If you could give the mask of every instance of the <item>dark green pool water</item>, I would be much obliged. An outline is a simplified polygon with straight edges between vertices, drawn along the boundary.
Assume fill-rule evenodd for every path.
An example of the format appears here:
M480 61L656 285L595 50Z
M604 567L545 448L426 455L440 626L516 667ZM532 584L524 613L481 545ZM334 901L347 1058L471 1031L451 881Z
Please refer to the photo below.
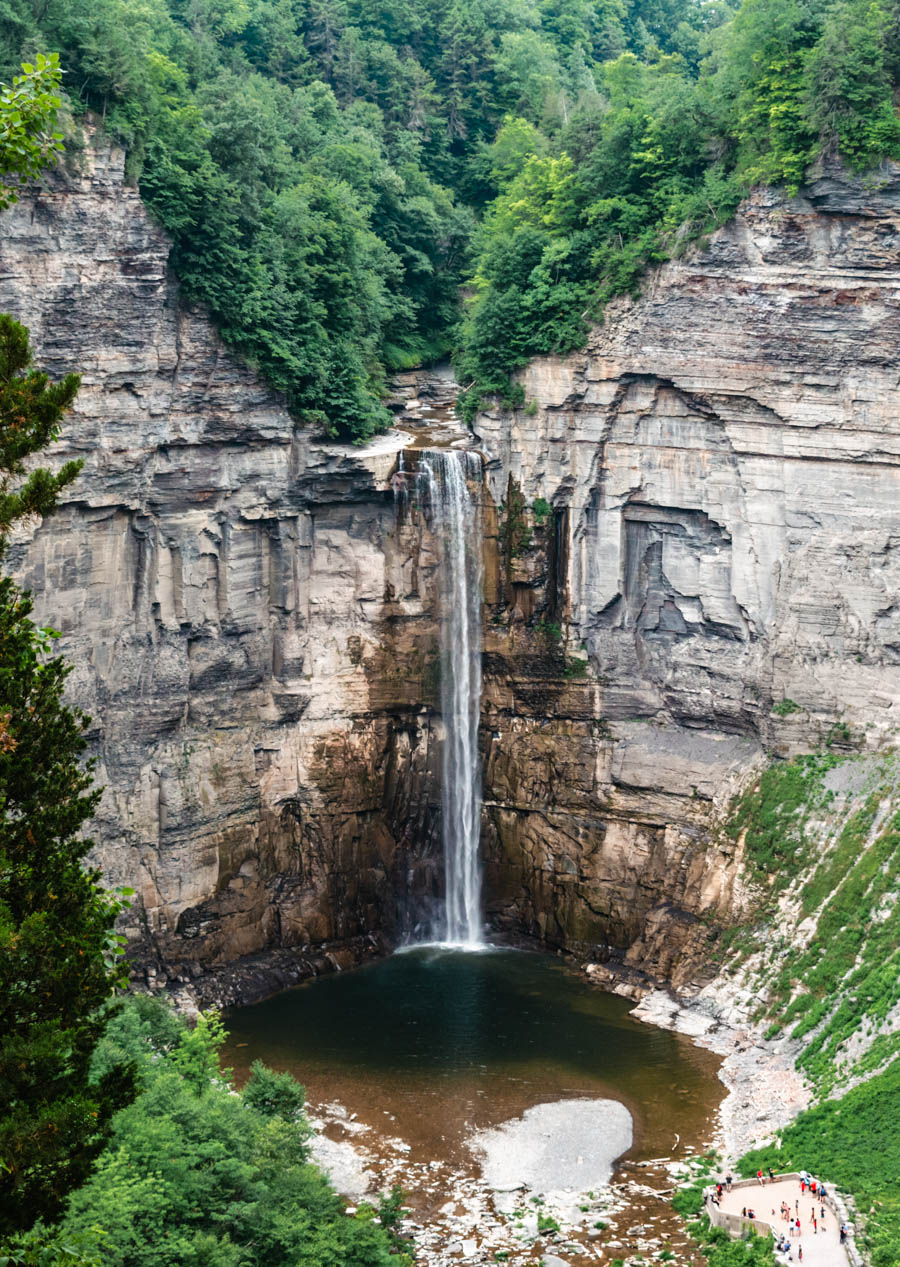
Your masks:
M514 1117L535 1103L587 1095L617 1099L630 1108L636 1128L632 1157L672 1155L680 1143L702 1143L722 1091L716 1076L718 1059L679 1036L629 1019L629 1002L602 992L553 957L507 949L465 952L426 947L404 952L348 973L319 978L253 1006L233 1010L226 1018L231 1035L225 1057L241 1074L257 1056L276 1068L291 1070L307 1087L312 1101L338 1100L373 1126L384 1128L386 1114L395 1119L389 1129L422 1152L453 1151L469 1130Z

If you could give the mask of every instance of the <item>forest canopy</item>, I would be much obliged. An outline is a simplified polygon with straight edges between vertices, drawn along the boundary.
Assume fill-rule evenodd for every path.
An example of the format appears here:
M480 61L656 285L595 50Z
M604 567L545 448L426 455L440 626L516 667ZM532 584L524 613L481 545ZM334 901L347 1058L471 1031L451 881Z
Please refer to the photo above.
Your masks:
M900 0L708 0L274 0L5 0L0 47L0 77L8 80L40 51L58 51L72 118L92 109L128 148L131 173L174 243L172 262L188 299L207 304L224 337L285 394L295 416L345 438L365 439L389 421L381 401L386 373L456 352L471 415L485 392L510 397L510 375L535 353L567 351L580 344L609 296L635 287L643 269L729 217L749 184L768 180L796 190L808 165L822 150L838 152L858 171L900 154L900 131L894 97L900 71Z

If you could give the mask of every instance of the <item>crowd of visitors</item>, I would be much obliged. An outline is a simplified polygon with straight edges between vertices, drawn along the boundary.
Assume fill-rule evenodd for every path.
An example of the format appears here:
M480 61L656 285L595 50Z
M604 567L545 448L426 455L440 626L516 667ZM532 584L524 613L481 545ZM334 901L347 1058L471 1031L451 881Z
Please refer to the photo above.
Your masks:
M778 1212L773 1206L768 1221L775 1233L776 1241L775 1249L785 1263L803 1263L802 1237L805 1228L807 1235L817 1236L828 1228L832 1212L826 1205L827 1191L825 1185L805 1171L799 1173L799 1194L792 1205L782 1198ZM719 1206L724 1193L731 1191L734 1180L729 1172L724 1179L718 1181L711 1196L712 1205ZM761 1187L783 1181L770 1167L765 1174L762 1169L757 1171L756 1178ZM741 1211L741 1218L752 1220L762 1217L753 1206L744 1205ZM844 1245L849 1231L842 1222L839 1226L839 1242ZM806 1217L806 1199L810 1200L809 1213ZM779 1222L786 1225L783 1231L778 1228Z

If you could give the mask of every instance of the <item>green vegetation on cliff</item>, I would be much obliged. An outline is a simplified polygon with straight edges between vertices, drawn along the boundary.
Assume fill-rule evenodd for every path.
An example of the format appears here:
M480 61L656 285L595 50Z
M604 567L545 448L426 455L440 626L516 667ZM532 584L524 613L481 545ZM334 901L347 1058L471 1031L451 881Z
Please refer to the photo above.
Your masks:
M723 7L679 0L650 4L609 0L597 5L485 0L241 0L110 0L7 0L0 29L0 72L10 74L35 49L59 49L72 113L94 108L112 134L128 145L143 195L174 240L173 262L188 297L207 303L223 335L283 391L296 414L334 433L361 440L388 422L379 399L385 371L447 353L452 343L474 214L494 192L489 150L506 111L564 114L590 68L628 48L683 48L693 57L703 28Z
M896 0L745 0L736 15L734 0L382 0L45 0L7 0L0 29L0 74L41 49L59 50L71 113L93 109L126 145L144 197L174 240L173 263L188 297L208 305L224 336L283 391L297 416L347 438L364 439L389 419L379 399L385 372L444 354L456 343L470 414L486 391L510 396L510 375L536 353L575 348L609 296L634 288L645 266L677 252L688 240L729 217L750 182L798 183L808 162L824 148L837 148L854 167L865 168L900 150L900 131L891 93L898 74ZM464 319L458 331L460 283L470 288Z
M535 354L567 352L579 346L609 297L636 288L643 268L679 254L688 242L728 219L751 183L770 182L797 188L809 163L824 149L837 149L853 169L870 169L886 155L900 157L900 125L894 105L897 12L863 0L745 0L733 20L711 31L699 44L706 55L699 65L682 55L622 56L590 70L564 117L549 121L508 117L491 151L497 194L476 237L475 294L466 311L461 362L465 379L474 382L466 406L473 413L484 391L510 397L509 376Z
M840 1100L827 1100L804 1113L782 1133L780 1143L748 1153L740 1163L741 1174L753 1175L759 1167L788 1171L803 1168L834 1183L852 1195L863 1220L862 1245L870 1254L872 1267L895 1267L900 1258L900 1134L896 1128L900 1117L900 1063L895 1061L884 1073L849 1090Z
M896 754L853 756L821 753L774 764L736 801L725 831L735 839L743 839L750 876L755 877L759 900L731 965L756 954L755 979L772 1038L783 1034L803 1042L796 1062L823 1095L843 1081L875 1072L900 1052L900 1033L894 1027L893 1014L900 1004L900 771Z
M900 758L896 752L844 755L827 751L772 764L732 805L725 832L745 848L745 870L756 897L745 924L733 939L724 971L744 973L751 995L763 1001L757 1018L770 1021L767 1038L794 1040L795 1064L812 1086L815 1104L781 1133L780 1141L746 1155L739 1166L747 1176L769 1166L781 1171L805 1168L852 1195L861 1220L858 1240L869 1251L873 1267L893 1267L900 1259L900 1142L895 1125L900 1117Z

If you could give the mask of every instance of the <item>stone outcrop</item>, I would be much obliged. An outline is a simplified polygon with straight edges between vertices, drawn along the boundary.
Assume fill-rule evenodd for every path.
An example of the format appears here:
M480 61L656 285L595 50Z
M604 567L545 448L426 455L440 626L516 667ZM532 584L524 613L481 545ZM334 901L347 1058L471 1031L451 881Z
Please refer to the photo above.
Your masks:
M476 421L494 497L523 518L518 550L508 550L516 530L502 527L488 638L486 830L495 917L529 927L555 944L630 946L629 959L666 975L678 974L685 950L706 945L704 916L740 903L733 850L711 828L733 792L764 759L823 744L860 748L895 742L900 724L900 404L896 351L900 345L900 174L892 167L879 180L855 181L834 166L818 172L798 199L758 190L707 244L648 276L641 297L612 303L583 353L534 361L521 375L526 404L514 413L490 409ZM555 640L556 675L544 673L543 691L522 687L547 637ZM591 671L585 680L570 676L586 653Z
M271 947L317 949L354 945L374 930L396 937L420 895L426 901L436 884L433 821L439 802L431 718L422 684L435 644L427 545L416 522L398 526L389 479L403 438L395 433L361 451L319 440L293 422L280 400L225 348L202 313L184 309L168 267L169 243L123 178L123 152L95 139L71 171L52 174L4 215L0 249L0 307L29 325L38 364L55 376L80 369L84 383L54 456L83 458L84 470L54 517L24 533L12 555L20 580L35 592L37 618L61 630L60 650L74 665L69 696L95 718L92 743L105 793L94 828L98 859L110 881L138 891L127 930L158 982Z

